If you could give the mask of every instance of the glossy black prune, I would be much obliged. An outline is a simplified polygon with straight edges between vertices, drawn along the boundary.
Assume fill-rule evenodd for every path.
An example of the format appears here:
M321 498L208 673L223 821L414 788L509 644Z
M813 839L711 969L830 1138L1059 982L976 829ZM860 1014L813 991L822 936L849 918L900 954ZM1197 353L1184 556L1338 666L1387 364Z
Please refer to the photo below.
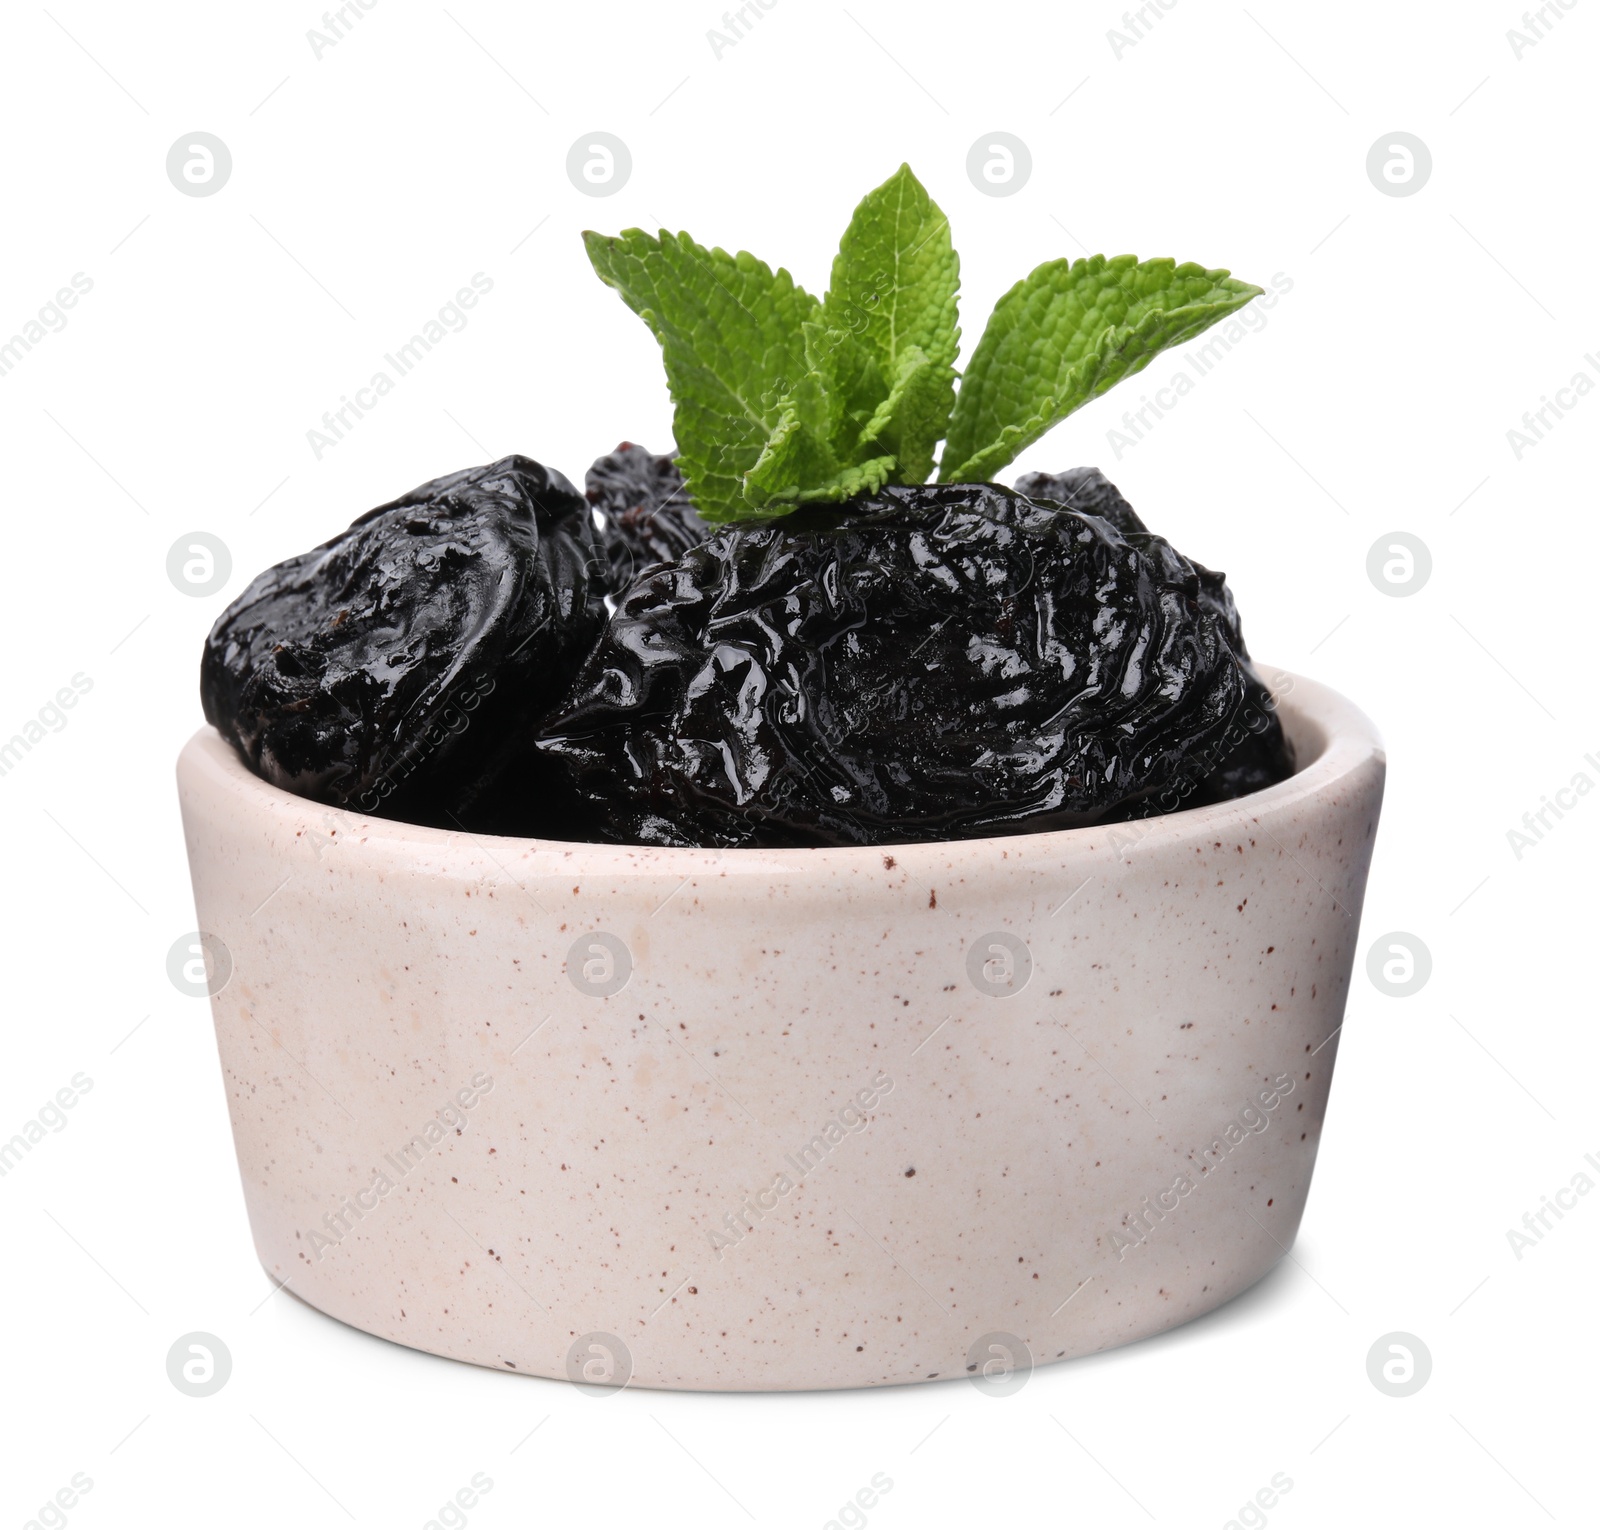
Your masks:
M1199 571L1158 536L1125 536L1105 518L1034 501L997 485L894 486L830 511L803 511L771 524L724 527L672 563L644 572L627 591L564 704L543 725L539 747L567 763L607 837L622 842L718 845L885 844L1072 827L1130 815L1182 780L1186 762L1224 738L1246 703L1246 675L1227 623L1203 596Z
M449 825L483 794L501 745L526 717L543 712L561 695L603 625L606 610L594 573L604 566L588 504L562 475L524 457L511 455L489 465L446 475L362 516L337 538L261 573L218 619L205 644L200 685L205 715L260 776L297 794L367 813Z
M1195 756L1184 772L1183 801L1161 805L1158 811L1170 811L1175 806L1189 807L1224 801L1262 789L1292 775L1295 764L1294 750L1278 715L1276 698L1245 651L1232 596L1221 576L1195 565L1202 576L1203 596L1226 624L1230 615L1246 682L1245 706L1229 732Z
M608 588L620 594L645 567L671 561L709 537L712 528L701 519L691 501L673 456L653 454L643 447L624 441L611 453L596 460L586 475L586 498L602 515L601 535L610 568Z
M1227 628L1233 648L1243 661L1247 690L1245 707L1231 732L1192 758L1178 787L1182 806L1196 806L1230 799L1269 785L1293 773L1294 752L1277 716L1275 700L1248 655L1234 598L1224 576L1196 562L1193 566L1199 578L1201 600ZM1014 489L1036 500L1052 502L1104 517L1135 544L1149 531L1119 490L1095 467L1082 467L1058 474L1030 473L1016 479ZM1175 796L1169 795L1133 810L1133 816L1172 810Z
M1037 502L1048 502L1106 519L1124 536L1148 534L1148 529L1114 484L1096 467L1081 467L1057 474L1031 473L1020 476L1013 485L1014 490Z

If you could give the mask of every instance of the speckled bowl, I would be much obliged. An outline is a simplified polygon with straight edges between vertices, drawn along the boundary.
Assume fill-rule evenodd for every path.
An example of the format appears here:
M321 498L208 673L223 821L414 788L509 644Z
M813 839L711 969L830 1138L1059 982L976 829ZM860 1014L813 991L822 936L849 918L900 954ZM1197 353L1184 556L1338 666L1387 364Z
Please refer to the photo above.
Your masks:
M1279 674L1273 681L1302 765L1293 779L1250 797L1132 825L882 849L711 852L559 843L451 833L329 810L264 784L207 728L185 747L177 770L200 926L213 940L215 1025L249 1216L259 1257L274 1279L323 1312L397 1342L486 1366L587 1382L698 1389L832 1389L962 1376L1004 1387L1017 1369L1150 1336L1214 1308L1259 1279L1294 1242L1320 1137L1382 791L1384 755L1372 725L1346 701L1313 682Z

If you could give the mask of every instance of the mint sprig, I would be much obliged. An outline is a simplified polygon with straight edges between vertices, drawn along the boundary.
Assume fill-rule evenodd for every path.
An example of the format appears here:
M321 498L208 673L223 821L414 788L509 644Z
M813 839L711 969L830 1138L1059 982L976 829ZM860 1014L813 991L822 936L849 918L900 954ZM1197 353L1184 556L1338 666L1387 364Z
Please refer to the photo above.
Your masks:
M1189 340L1261 292L1224 271L1128 256L1047 262L998 302L957 391L959 265L945 217L906 165L859 203L834 259L829 290L821 301L752 255L701 247L685 233L584 235L596 272L645 320L660 343L674 405L679 464L696 507L710 521L771 518L809 503L836 502L890 483L923 483L933 469L935 449L948 432L938 475L943 483L991 477L1068 414L1145 365L1164 348Z

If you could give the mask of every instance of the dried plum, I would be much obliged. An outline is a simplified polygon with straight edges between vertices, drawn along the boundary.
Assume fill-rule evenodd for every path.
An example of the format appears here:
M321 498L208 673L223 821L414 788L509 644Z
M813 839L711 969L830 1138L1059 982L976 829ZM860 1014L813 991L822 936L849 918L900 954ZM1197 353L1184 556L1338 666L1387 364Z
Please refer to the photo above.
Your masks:
M1248 655L1234 598L1224 576L1196 562L1201 600L1227 628L1233 648L1243 662L1247 686L1246 705L1232 732L1190 761L1179 790L1134 811L1141 813L1227 800L1262 788L1291 774L1294 754L1275 711L1276 703ZM1032 499L1053 502L1106 518L1133 542L1150 533L1120 491L1097 468L1082 467L1058 474L1030 473L1017 478L1014 488Z
M1155 535L1121 532L1109 519L986 484L889 487L836 508L800 511L775 523L725 526L671 563L643 572L627 591L564 704L544 722L538 746L567 764L606 836L621 842L721 845L878 844L1072 827L1136 814L1184 782L1185 764L1224 741L1246 705L1247 675L1231 629L1193 565Z
M1294 769L1294 751L1277 714L1277 702L1247 652L1234 599L1223 575L1195 563L1201 583L1201 600L1230 634L1230 641L1240 658L1246 684L1245 705L1230 731L1189 762L1184 777L1186 788L1181 802L1160 805L1159 811L1170 811L1175 806L1196 806L1228 800L1261 789L1287 777Z
M364 812L428 822L450 822L486 791L504 743L521 723L557 700L605 623L605 606L594 574L604 566L589 507L564 476L523 456L441 477L363 515L335 539L260 574L218 619L205 645L200 683L205 714L258 775L300 795Z
M1037 502L1050 502L1107 519L1122 535L1148 534L1148 529L1114 484L1096 467L1081 467L1057 474L1031 473L1018 477L1013 486L1016 491Z
M646 566L673 560L707 538L711 529L698 514L689 497L684 480L672 456L653 454L643 447L624 441L611 453L596 460L586 475L587 500L602 514L601 536L610 568L609 590L621 593Z

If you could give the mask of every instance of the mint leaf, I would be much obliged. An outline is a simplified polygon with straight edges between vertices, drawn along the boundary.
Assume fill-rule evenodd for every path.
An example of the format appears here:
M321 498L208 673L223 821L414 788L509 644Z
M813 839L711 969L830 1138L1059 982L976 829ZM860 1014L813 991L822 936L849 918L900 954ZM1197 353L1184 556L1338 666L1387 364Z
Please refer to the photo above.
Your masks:
M679 463L695 505L706 520L721 521L759 514L768 495L798 494L799 482L781 483L788 461L796 472L810 472L819 465L793 438L791 395L808 371L802 327L816 315L820 304L781 269L776 272L747 252L732 254L699 246L687 234L652 236L634 228L614 237L585 233L585 245L594 268L650 326L661 346L672 398ZM745 477L771 452L759 492L752 494Z
M744 494L750 505L765 508L784 503L797 504L802 485L816 485L830 481L839 467L826 436L818 428L820 390L812 384L785 399L774 434L744 477Z
M943 434L954 402L956 373L951 366L935 364L920 347L913 346L901 351L900 365L889 393L862 430L857 454L860 458L875 447L887 450L896 461L896 482L922 483L932 471L934 447Z
M857 445L856 460L886 443L897 458L896 480L913 483L927 478L954 399L954 362L958 353L957 300L960 264L951 244L948 220L905 164L859 203L842 238L822 307L822 322L831 330L853 338L878 372L871 427ZM875 417L892 404L893 426L878 422Z
M796 503L838 502L862 493L874 492L888 483L901 481L896 470L896 458L886 455L857 464L848 465L839 469L827 480L800 490L796 498Z
M1165 259L1139 262L1132 256L1096 256L1069 263L1063 259L1041 265L998 301L964 375L951 420L939 476L942 482L988 480L1026 447L1075 410L1147 365L1162 349L1189 340L1259 295L1262 289L1233 279L1228 272Z
M803 325L803 343L807 367L820 386L825 417L824 433L839 454L849 458L862 431L889 390L872 355L854 335L816 320Z
M820 377L812 375L786 401L780 427L765 452L745 478L750 502L762 505L766 514L782 514L801 503L836 502L898 480L896 456L886 453L854 462L839 462L820 423L838 399L827 392Z

